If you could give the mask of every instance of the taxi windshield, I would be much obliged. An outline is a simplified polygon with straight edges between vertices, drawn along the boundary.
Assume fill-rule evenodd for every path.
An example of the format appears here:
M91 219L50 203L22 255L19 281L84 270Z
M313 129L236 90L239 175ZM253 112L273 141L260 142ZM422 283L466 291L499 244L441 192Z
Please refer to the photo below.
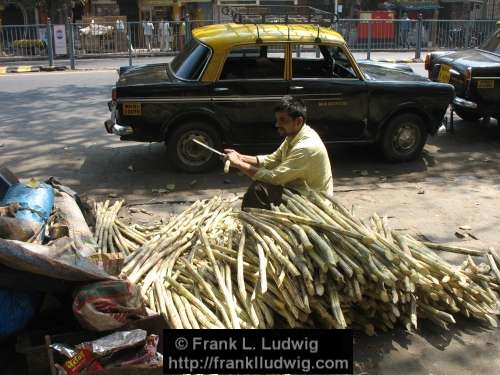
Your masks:
M497 31L493 33L489 39L481 46L481 49L484 50L500 55L500 29L497 30Z
M200 76L211 55L211 50L206 46L200 43L193 38L188 45L174 58L170 65L171 68L176 77L185 80L197 80Z

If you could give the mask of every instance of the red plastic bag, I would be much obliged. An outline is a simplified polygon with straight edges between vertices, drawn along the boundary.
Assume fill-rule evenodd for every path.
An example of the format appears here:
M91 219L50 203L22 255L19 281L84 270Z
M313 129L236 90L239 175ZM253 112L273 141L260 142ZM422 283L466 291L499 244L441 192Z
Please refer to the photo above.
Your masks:
M80 323L84 328L99 331L113 330L120 327L133 320L140 319L146 316L146 312L139 289L134 285L126 281L106 281L89 284L79 290L76 295L73 304L73 312Z

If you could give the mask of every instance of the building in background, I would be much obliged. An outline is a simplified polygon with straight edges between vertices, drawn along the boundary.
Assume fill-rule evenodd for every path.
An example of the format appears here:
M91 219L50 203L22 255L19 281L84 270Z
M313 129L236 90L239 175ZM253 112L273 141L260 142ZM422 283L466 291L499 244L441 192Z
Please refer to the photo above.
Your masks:
M18 1L0 0L0 25L21 25L26 24L35 23L37 18L36 7L32 4L26 2Z
M482 18L487 19L493 19L500 20L500 0L486 0L483 9Z
M140 22L148 17L155 23L163 20L174 21L181 21L188 13L191 20L196 21L201 25L205 21L226 21L230 20L221 16L221 7L226 6L265 5L305 5L331 12L337 6L336 12L342 18L359 19L362 12L383 11L392 11L397 20L405 11L411 19L416 19L420 12L424 19L500 19L500 0L336 0L87 0L83 1L71 0L36 1L32 0L0 0L0 25L16 25L45 23L51 13L53 23L63 23L68 16L73 22L77 22L88 17L119 17L130 22ZM46 9L48 3L52 4L53 10Z

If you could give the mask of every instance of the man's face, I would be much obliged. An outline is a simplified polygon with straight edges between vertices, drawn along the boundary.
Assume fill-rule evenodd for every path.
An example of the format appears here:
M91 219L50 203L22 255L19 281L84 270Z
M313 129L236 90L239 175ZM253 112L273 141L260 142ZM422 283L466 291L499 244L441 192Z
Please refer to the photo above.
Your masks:
M275 114L276 122L275 126L278 132L281 137L293 136L298 133L303 123L303 118L299 117L294 119L286 112L276 112Z

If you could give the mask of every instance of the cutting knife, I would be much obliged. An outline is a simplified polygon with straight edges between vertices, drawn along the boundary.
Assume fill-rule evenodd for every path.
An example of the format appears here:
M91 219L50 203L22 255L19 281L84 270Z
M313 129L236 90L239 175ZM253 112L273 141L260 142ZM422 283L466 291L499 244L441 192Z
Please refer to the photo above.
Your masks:
M208 150L222 157L223 157L227 156L223 153L209 146L198 140L193 138L192 141L203 147Z

